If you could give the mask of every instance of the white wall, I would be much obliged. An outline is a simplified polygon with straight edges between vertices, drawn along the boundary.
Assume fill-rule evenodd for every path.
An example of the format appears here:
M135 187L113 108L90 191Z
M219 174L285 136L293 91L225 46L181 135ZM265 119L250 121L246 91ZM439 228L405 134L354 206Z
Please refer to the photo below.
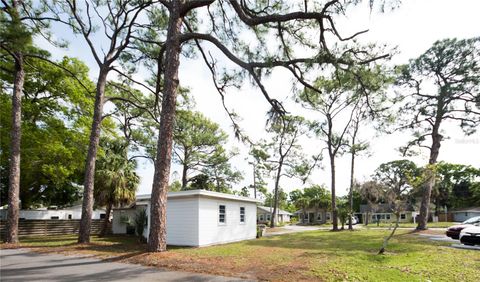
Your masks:
M181 246L203 246L256 238L256 203L248 202L193 196L189 197L175 198L168 199L167 204L167 244ZM126 225L120 222L120 218L123 214L133 219L137 211L140 207L145 208L147 204L148 225L143 235L148 239L150 223L150 208L149 201L142 201L137 202L137 209L114 210L113 215L113 219L112 230L114 234L126 234ZM220 204L226 205L226 225L220 225L218 221L218 209ZM245 207L245 223L240 224L240 207Z
M167 244L171 245L186 246L199 246L199 197L190 197L188 198L174 198L168 199L167 204Z
M58 217L59 220L65 220L69 219L67 215L72 215L72 219L81 219L81 208L77 209L51 210L20 210L19 214L19 218L30 220L49 220L53 217ZM103 210L94 210L92 215L92 219L100 219L100 214L106 212ZM7 211L6 209L0 211L0 219L6 219Z
M202 197L199 202L200 211L199 224L200 227L199 232L199 246L231 242L256 238L256 213L257 209L255 203ZM226 224L219 224L218 217L219 209L219 205L226 205ZM240 207L245 207L245 223L240 223Z

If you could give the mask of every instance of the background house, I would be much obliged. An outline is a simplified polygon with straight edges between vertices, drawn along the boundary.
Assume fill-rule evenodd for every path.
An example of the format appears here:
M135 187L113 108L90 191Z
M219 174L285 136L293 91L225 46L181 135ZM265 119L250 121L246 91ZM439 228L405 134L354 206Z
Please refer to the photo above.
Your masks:
M167 204L167 244L182 246L204 246L256 238L256 213L258 200L234 195L202 190L188 190L190 191L169 192ZM129 228L128 222L132 222L137 212L143 209L147 212L147 222L143 235L148 238L150 223L150 195L137 195L135 206L125 209L114 209L113 214L112 230L114 234L125 234Z
M453 216L453 221L458 222L462 222L472 217L479 216L480 216L480 207L472 207L470 208L459 209L457 210L451 211L451 212Z
M307 208L309 209L304 209L296 211L294 215L298 217L299 221L299 223L306 224L323 224L331 220L331 213L326 210L327 209L323 209Z
M71 207L60 209L53 209L45 208L22 210L19 211L19 219L24 220L65 220L72 219L77 220L81 219L82 205L76 205ZM101 219L105 218L106 212L104 209L95 209L92 214L92 219ZM5 220L7 215L7 209L0 209L0 220Z
M374 205L360 205L360 214L356 214L359 218L361 223L366 223L368 215L368 222L370 223L383 222L392 223L396 221L396 216L393 214L391 205L387 204L376 204ZM400 218L399 222L414 222L416 217L418 213L412 210L414 209L410 207L407 210L400 213Z
M260 223L266 223L270 221L271 221L271 217L273 212L273 207L259 206L257 208L257 222ZM290 222L292 215L293 214L285 210L277 209L278 221L278 223L286 223Z

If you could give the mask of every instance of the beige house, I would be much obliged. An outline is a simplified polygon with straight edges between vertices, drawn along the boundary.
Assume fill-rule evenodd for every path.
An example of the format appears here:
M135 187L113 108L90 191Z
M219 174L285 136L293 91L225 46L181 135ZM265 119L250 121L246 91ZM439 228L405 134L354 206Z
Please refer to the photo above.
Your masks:
M360 222L365 224L367 221L367 217L369 223L375 223L379 222L384 223L393 223L396 221L396 217L391 208L389 204L379 204L375 205L360 205L360 214L357 214L360 220ZM400 213L400 217L399 221L404 223L409 222L415 222L415 218L418 213L410 209Z
M331 221L331 213L324 209L320 209L310 208L309 209L305 209L299 210L294 213L294 215L298 217L299 221L297 222L304 224L323 224L327 222Z

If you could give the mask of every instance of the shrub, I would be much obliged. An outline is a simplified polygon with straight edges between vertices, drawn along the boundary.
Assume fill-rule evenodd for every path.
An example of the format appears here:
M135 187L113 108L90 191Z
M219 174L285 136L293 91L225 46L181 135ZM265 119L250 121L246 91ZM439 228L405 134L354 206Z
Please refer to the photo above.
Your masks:
M142 241L146 241L144 236L143 235L144 228L147 226L147 221L148 219L147 214L145 209L141 209L143 210L138 211L135 217L134 223L135 225L135 232L137 236L139 236Z

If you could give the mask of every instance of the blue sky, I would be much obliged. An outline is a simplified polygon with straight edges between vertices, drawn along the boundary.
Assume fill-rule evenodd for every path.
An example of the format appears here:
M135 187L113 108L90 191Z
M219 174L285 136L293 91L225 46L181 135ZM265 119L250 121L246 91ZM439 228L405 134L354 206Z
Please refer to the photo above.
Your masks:
M361 42L383 42L392 47L397 46L399 52L391 61L396 64L406 63L410 58L415 58L429 48L436 40L453 37L464 38L479 36L480 17L477 15L480 10L480 1L472 0L404 0L401 6L394 11L381 14L369 11L366 3L352 10L338 21L339 30L348 35L364 28L370 31L360 38ZM182 58L179 76L182 85L190 88L191 93L196 102L196 110L200 111L217 123L228 133L232 135L231 125L221 105L219 97L212 83L208 69L199 59L188 59ZM264 128L265 114L268 109L268 105L257 89L246 84L241 89L231 91L226 98L227 105L235 110L243 119L241 125L253 139L259 139L265 136ZM358 158L356 178L361 181L366 179L380 163L400 158L396 149L407 141L408 135L399 133L387 136L377 136L372 128L365 127L361 137L371 141L371 151L369 157ZM444 128L451 138L443 142L439 159L450 162L468 164L480 167L480 159L478 155L480 147L480 133L467 137L455 126L447 124ZM90 68L93 81L98 70L91 54L81 38L76 38L65 28L54 26L53 31L58 38L67 39L70 43L67 49L58 49L49 45L43 40L37 40L42 47L50 51L56 59L66 55L81 58ZM264 81L266 87L295 114L304 114L289 98L293 81L287 72L280 70L274 70L271 76ZM251 170L246 161L248 149L232 137L229 141L228 147L237 147L241 154L232 161L233 165L244 172L245 180L234 187L238 189L251 183ZM346 194L349 181L349 162L348 157L338 159L337 170L338 195ZM143 161L139 164L138 173L142 177L138 194L150 193L153 176L153 164ZM314 172L307 184L329 184L329 173L325 159L324 168ZM284 179L281 185L287 192L302 186L297 180ZM306 153L314 153L319 144L313 140L304 140L303 145ZM426 164L427 156L425 151L414 160L420 165ZM180 168L174 164L172 172L180 172ZM219 57L219 60L229 66L225 58ZM141 72L136 78L146 79ZM104 42L99 36L97 44Z

